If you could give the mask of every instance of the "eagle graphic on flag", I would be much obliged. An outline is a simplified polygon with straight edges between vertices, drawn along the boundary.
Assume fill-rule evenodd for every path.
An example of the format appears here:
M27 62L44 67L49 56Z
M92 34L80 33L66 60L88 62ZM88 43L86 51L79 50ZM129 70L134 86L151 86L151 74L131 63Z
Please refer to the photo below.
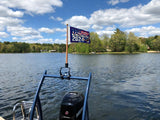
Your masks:
M77 42L88 43L89 45L90 41L90 33L87 31L80 29L72 27L70 27L70 42L75 42L79 43Z

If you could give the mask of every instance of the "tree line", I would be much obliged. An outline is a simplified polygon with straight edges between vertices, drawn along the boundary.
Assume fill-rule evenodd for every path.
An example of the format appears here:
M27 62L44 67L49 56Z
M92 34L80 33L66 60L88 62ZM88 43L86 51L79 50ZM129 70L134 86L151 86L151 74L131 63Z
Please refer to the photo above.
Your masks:
M0 53L27 53L34 52L32 53L37 52L47 52L51 51L60 52L64 52L66 48L66 45L64 44L45 44L33 43L17 42L10 42L6 41L8 42L0 42Z
M128 33L126 33L117 28L115 32L109 38L107 34L100 36L97 33L93 32L90 33L90 38L91 42L90 44L82 43L73 43L69 44L69 52L72 53L81 53L88 54L92 52L96 53L97 52L127 52L131 53L136 52L146 52L147 50L151 50L160 51L160 36L157 35L146 38L138 37L133 33L132 32ZM44 44L34 43L16 42L0 42L0 53L20 53L39 52L48 52L51 50L53 50L57 52L65 52L66 48L66 45L64 44Z
M93 32L90 33L90 36L91 44L77 43L76 44L74 43L70 44L69 51L69 52L84 53L89 54L87 53L96 52L127 52L131 53L136 52L146 52L149 50L151 50L160 51L160 36L156 35L156 36L147 37L149 38L138 37L133 33L132 32L128 33L126 33L117 28L113 35L112 34L110 38L105 34L100 37L97 33Z

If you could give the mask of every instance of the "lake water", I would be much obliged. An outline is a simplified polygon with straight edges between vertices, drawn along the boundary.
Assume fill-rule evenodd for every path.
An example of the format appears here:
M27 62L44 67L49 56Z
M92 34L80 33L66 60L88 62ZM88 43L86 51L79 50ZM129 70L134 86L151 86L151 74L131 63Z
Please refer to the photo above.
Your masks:
M75 76L79 76L88 77L90 71L93 75L90 89L89 100L89 110L90 120L160 120L160 54L143 54L125 55L79 55L69 54L69 65L71 68L71 75ZM56 75L59 74L59 68L64 66L65 60L65 54L61 53L31 53L27 54L0 54L0 116L3 116L5 119L10 120L12 119L12 110L15 103L22 100L27 100L32 101L34 97L38 84L41 78L44 71L47 70L48 74L52 74ZM42 101L43 106L42 107L45 120L57 120L59 114L60 104L62 99L64 95L67 91L79 91L84 92L85 86L85 81L80 81L52 79L46 79L42 88L40 97Z

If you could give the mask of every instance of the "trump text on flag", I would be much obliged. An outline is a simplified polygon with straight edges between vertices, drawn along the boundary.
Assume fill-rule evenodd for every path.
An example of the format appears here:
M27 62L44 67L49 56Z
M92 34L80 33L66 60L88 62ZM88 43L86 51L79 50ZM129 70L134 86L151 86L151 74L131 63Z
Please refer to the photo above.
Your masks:
M86 43L90 43L90 35L88 31L82 30L77 28L71 27L70 28L70 42L79 42Z

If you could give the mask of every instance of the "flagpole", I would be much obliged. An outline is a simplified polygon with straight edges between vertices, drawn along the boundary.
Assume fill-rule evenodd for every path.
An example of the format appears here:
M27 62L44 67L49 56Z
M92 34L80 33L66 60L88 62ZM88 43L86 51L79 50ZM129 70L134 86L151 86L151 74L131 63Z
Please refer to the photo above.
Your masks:
M65 67L68 68L68 23L67 25L67 29L66 42L66 60Z

